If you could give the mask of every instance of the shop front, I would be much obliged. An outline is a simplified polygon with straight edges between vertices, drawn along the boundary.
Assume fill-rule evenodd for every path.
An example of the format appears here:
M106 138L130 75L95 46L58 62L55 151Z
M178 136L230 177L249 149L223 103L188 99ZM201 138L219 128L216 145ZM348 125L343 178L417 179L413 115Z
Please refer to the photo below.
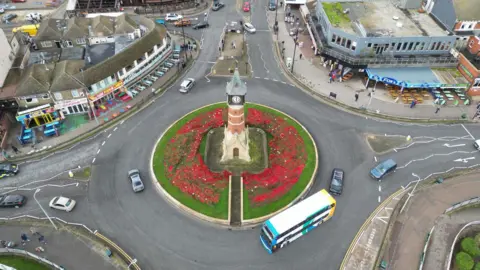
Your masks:
M88 99L86 98L79 98L81 99L66 100L56 101L54 108L63 112L64 115L79 114L89 113L88 103Z
M64 116L62 112L55 109L55 107L49 104L44 105L40 106L30 109L24 111L20 111L17 113L16 120L21 123L21 133L17 138L22 145L29 142L35 143L37 141L36 136L37 131L43 132L45 136L59 135L58 127L60 126L60 121L64 119Z
M90 103L92 108L94 108L96 115L98 116L101 114L106 112L120 104L129 100L130 98L126 92L123 81L119 81L105 89L95 95L92 95L88 97Z

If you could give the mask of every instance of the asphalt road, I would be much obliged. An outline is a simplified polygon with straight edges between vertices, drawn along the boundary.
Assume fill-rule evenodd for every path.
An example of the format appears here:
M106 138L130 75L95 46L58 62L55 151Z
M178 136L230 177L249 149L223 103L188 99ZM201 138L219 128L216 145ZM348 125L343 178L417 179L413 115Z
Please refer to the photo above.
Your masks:
M226 78L206 77L216 59L221 31L226 20L241 19L231 0L225 8L208 16L211 28L194 32L203 42L201 55L192 68L185 76L195 78L198 85L187 95L182 95L177 91L179 82L149 107L96 138L73 149L68 154L55 156L23 166L21 174L5 181L10 185L18 179L23 183L37 179L34 173L21 176L29 167L46 175L54 171L43 172L42 167L52 166L53 170L62 171L76 165L93 164L92 177L85 192L74 190L78 202L77 209L71 213L51 213L70 221L83 223L92 228L98 229L116 241L138 260L143 269L316 269L337 269L352 239L366 218L382 200L397 189L416 179L412 172L423 178L433 173L442 172L454 167L480 164L472 147L473 137L480 137L480 127L475 125L416 125L392 123L350 114L321 103L302 91L288 84L281 73L273 56L271 37L267 31L260 31L247 37L255 78L246 81L248 89L247 100L271 106L287 113L299 120L311 133L317 143L320 157L318 174L312 192L328 187L328 179L333 168L340 167L346 171L346 182L344 192L338 199L337 212L331 220L276 254L268 255L259 242L257 229L242 231L228 231L191 218L166 202L153 187L148 172L150 155L156 141L170 124L185 114L203 105L225 100ZM413 145L378 157L367 147L365 137L366 133L413 136ZM388 158L395 158L400 168L380 183L369 178L368 171L379 161ZM133 193L127 179L127 170L137 167L143 174L146 190L138 194ZM251 17L256 29L267 30L264 7L267 2L258 1ZM48 203L48 199L59 191L46 191L41 203ZM12 216L15 212L0 210L0 216ZM42 196L43 189L37 196Z

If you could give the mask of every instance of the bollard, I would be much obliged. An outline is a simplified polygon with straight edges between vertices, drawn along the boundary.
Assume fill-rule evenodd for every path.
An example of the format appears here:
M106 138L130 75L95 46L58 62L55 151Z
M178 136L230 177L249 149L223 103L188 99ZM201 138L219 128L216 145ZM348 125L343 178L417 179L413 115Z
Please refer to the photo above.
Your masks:
M410 141L412 139L410 135L408 135L406 139L408 141Z
M68 171L70 172L68 173L70 178L73 178L74 175L72 171Z

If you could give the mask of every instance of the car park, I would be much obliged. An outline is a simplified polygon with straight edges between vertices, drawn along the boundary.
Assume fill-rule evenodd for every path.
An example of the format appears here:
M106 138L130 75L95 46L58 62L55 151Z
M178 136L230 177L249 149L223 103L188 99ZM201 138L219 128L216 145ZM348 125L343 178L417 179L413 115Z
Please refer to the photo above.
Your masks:
M244 23L243 26L245 31L252 34L256 32L256 30L254 26L250 23Z
M5 14L2 19L3 22L5 23L9 23L16 18L17 18L17 15L13 13L7 13L9 14Z
M179 20L183 18L183 16L175 13L167 13L165 17L165 21L170 22Z
M243 11L245 12L249 12L250 10L250 3L249 2L245 2L243 5Z
M380 163L370 171L370 173L371 177L377 180L380 180L387 175L392 172L397 168L397 165L395 161L391 159L389 159Z
M225 4L221 2L217 2L215 3L214 3L212 7L212 11L217 11L221 9L225 6Z
M72 199L66 198L68 197L59 196L57 197L55 197L50 201L49 206L54 209L61 210L68 212L72 211L76 204L76 201Z
M199 29L207 28L209 27L209 23L204 21L204 22L197 23L197 24L192 27L192 28L196 30Z
M19 168L17 164L7 163L3 163L1 164L0 165L0 178L2 178L15 175L19 172Z
M157 77L153 75L149 75L148 78L149 79L152 81L154 81L158 80L158 77Z
M169 62L165 62L164 65L165 66L169 68L171 68L175 65L173 63Z
M134 192L139 192L144 190L144 185L141 179L139 170L135 169L136 170L130 170L128 173L128 178L129 178Z
M159 70L155 71L155 75L159 77L162 77L165 73L161 71L157 71Z
M17 208L21 207L25 205L27 201L27 199L25 196L16 194L10 194L6 195L1 195L0 198L0 207L5 208L11 208L9 207Z
M332 172L330 182L329 192L336 195L341 195L341 194L343 190L344 182L344 178L345 174L343 170L341 169L336 168L332 170Z
M195 84L195 80L192 78L188 78L183 81L180 86L180 92L185 94L189 92L193 87Z
M142 82L143 84L147 86L151 86L153 83L153 82L147 79L143 79Z

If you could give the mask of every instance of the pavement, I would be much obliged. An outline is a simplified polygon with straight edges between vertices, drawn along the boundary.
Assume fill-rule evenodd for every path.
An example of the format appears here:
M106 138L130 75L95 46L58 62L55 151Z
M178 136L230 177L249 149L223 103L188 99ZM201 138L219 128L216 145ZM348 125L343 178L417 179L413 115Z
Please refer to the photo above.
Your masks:
M434 225L436 227L426 256L425 269L441 269L443 266L454 237L456 233L464 224L477 219L480 212L478 209L467 209L449 216L444 214L444 210L456 203L469 199L478 195L480 188L478 174L469 174L445 180L445 183L426 186L413 192L413 196L406 205L403 212L399 213L405 202L407 190L402 189L378 207L365 222L346 255L341 269L373 269L379 255L381 260L385 261L388 265L388 269L408 270L418 268L420 257L424 248L426 235ZM385 248L380 255L381 245L385 242ZM390 226L390 232L385 239L385 233ZM408 193L412 192L413 182L409 187ZM396 213L393 220L391 220L394 212Z
M279 43L285 41L284 46L285 50L284 59L288 57L295 59L293 71L294 76L308 86L314 91L326 96L329 96L331 92L336 94L336 100L352 107L359 108L364 107L370 111L385 115L409 118L452 119L459 119L463 113L467 113L469 117L473 116L476 110L475 106L442 107L439 112L435 114L436 107L432 105L426 105L418 104L412 109L409 108L409 104L396 103L385 95L387 91L377 88L371 99L368 95L371 90L366 90L365 86L361 79L358 75L350 80L343 82L338 82L328 83L330 70L322 65L320 57L315 57L311 48L312 43L307 30L299 36L299 41L304 43L302 48L297 47L295 56L293 58L294 45L293 37L289 35L289 30L292 26L284 22L285 14L284 10L279 8L278 13L279 28L278 37ZM268 19L272 26L274 22L274 12L269 14ZM359 99L355 102L355 93L359 92ZM299 17L299 11L291 11ZM304 23L302 22L303 28L306 28Z
M117 262L118 259L111 259L106 256L104 250L104 246L83 235L69 231L66 227L56 230L49 224L41 224L29 225L10 223L6 225L2 225L0 232L0 239L7 241L13 241L17 243L17 249L21 249L42 257L58 265L62 266L66 269L100 269L105 270L122 269L122 265ZM45 237L46 244L41 243L36 235L32 235L31 229L37 232ZM21 243L21 233L26 233L29 239L23 246ZM38 252L34 250L38 247L42 247L45 252Z

